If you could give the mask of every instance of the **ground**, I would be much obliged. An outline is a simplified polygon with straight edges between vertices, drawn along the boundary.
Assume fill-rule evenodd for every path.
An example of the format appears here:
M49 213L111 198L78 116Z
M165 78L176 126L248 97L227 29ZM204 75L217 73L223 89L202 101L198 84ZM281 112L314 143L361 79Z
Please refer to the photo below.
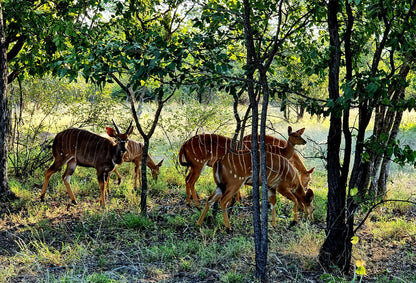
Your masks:
M161 232L166 228L173 227L170 235L188 238L206 240L192 223L172 224L170 219L180 214L185 219L191 219L197 209L188 207L183 200L175 202L162 200L155 206L149 209L149 216L153 226L161 229L126 228L116 223L127 213L123 208L114 208L105 221L94 221L94 215L86 216L86 210L100 210L99 206L92 201L81 200L77 206L67 206L64 201L52 199L47 200L47 210L42 212L48 220L44 222L38 220L30 224L31 212L24 206L11 206L7 203L1 203L0 236L0 258L3 266L13 265L12 261L23 251L27 257L27 245L35 239L42 239L38 242L48 243L62 253L57 255L44 255L37 260L30 263L20 260L17 265L28 266L20 268L15 265L18 275L8 282L29 282L39 280L40 274L49 278L59 278L64 273L81 267L88 273L100 272L121 273L127 278L141 278L130 282L219 282L224 271L233 266L233 270L247 274L247 270L254 270L253 257L243 255L238 262L220 262L203 266L191 264L191 268L186 268L182 265L174 264L169 259L165 261L157 259L153 260L140 258L143 254L139 246L131 243L140 236L142 245L155 246L165 241L166 233ZM360 248L354 253L354 257L363 259L366 263L367 275L363 281L391 282L395 277L399 283L404 273L409 279L416 271L416 235L401 235L399 239L389 240L375 237L369 228L372 225L364 225L357 234L360 239ZM307 264L292 254L272 250L269 254L269 276L272 282L324 282L323 270L315 260ZM68 257L68 253L81 243L88 250L83 257L77 260L79 266L62 264L59 258ZM219 233L214 236L225 242L239 233L245 233L243 228L235 227L231 233ZM416 207L406 211L405 217L413 221L416 219ZM239 218L250 218L249 211L242 209L237 212ZM189 262L198 261L198 255L189 254ZM323 229L324 223L313 223L316 229ZM251 280L246 277L233 282L247 282ZM59 210L55 217L46 217ZM368 220L370 224L377 219L373 217ZM199 267L198 271L191 270L194 265ZM279 230L280 234L289 230ZM335 281L336 276L330 278ZM270 233L277 232L271 229Z

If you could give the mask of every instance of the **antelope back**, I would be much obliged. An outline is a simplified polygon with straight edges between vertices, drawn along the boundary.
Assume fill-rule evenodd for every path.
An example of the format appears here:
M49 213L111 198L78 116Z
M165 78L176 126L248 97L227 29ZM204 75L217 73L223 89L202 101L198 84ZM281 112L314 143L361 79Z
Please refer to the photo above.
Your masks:
M57 134L54 140L52 148L54 158L64 163L73 158L76 158L78 164L82 166L92 167L96 167L96 164L104 160L112 160L115 152L113 142L105 138L85 130L81 129L72 128L63 131Z
M296 131L292 131L292 127L288 126L288 139L292 144L293 145L302 145L306 144L306 141L302 138L302 134L304 133L305 128ZM288 144L285 140L279 139L269 135L265 135L265 143L268 144L275 146L284 147ZM243 142L246 143L250 143L251 145L251 139L252 135L251 134L244 137L243 138ZM256 140L260 141L260 135L258 135L258 139Z
M129 138L126 149L127 150L123 156L123 162L130 162L138 158L141 160L143 151L143 144L130 139Z
M216 178L217 183L221 183L226 185L231 183L235 183L244 182L252 175L252 169L251 150L240 150L235 152L229 152L223 156L219 160L216 164L217 165L215 178Z
M265 143L274 146L285 147L287 143L286 142L285 140L276 138L272 136L268 135L265 135ZM252 136L251 134L244 137L243 138L243 143L249 143L251 146L251 136ZM260 135L258 135L258 142L260 139Z
M252 176L252 167L251 150L241 150L236 152L230 152L224 155L219 161L217 167L217 172L215 177L218 183L229 184L229 183L244 182ZM288 160L280 155L269 152L266 152L266 162L268 186L272 188L282 181L284 181L291 185L294 190L299 185L299 178L295 170Z
M185 153L186 159L189 162L194 163L191 161L202 163L204 163L208 161L208 165L211 166L217 159L225 154L231 150L232 139L224 136L213 134L201 134L195 136L191 138L182 145L182 149Z
M271 153L272 152L266 152L267 156L266 158L267 166L266 164L267 170L267 182L269 187L271 188L275 187L282 181L286 182L292 189L296 189L300 184L299 178L297 173L292 165L289 160L280 155Z

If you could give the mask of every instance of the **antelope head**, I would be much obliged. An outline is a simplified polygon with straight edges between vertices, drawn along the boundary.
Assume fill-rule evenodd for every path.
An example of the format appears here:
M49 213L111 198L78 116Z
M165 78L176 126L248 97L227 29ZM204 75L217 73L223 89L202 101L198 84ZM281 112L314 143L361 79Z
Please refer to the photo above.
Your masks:
M313 202L314 194L312 190L311 189L307 189L304 197L305 203L301 202L301 205L300 205L306 217L306 219L309 219L312 223L314 220L313 213L314 211L314 207Z
M123 155L127 152L126 146L128 141L128 137L132 132L133 131L132 122L130 124L125 133L121 133L117 125L113 119L114 129L110 127L106 127L107 133L109 136L114 138L116 143L115 148L116 156L115 163L117 164L121 164Z
M160 173L160 167L162 166L163 162L163 160L162 160L153 168L151 168L151 173L152 177L156 182L158 178L158 176Z
M306 144L306 141L302 138L301 134L302 135L305 129L306 128L303 128L297 131L293 132L291 126L288 126L288 134L289 138L288 139L288 143L290 143L293 145L302 145Z

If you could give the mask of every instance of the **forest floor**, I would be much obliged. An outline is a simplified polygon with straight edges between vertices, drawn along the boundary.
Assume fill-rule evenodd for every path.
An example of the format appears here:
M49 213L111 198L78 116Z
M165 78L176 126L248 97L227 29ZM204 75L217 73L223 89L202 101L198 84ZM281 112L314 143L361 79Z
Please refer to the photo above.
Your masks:
M7 282L45 282L56 281L66 274L67 282L72 281L67 273L76 274L72 279L79 277L86 278L85 273L100 273L119 274L113 282L249 282L254 279L248 275L240 277L235 276L226 280L220 276L232 267L235 273L250 274L254 271L252 255L244 255L228 263L225 258L204 265L192 264L187 267L177 261L175 257L167 257L165 260L146 258L137 244L132 244L140 237L140 245L155 247L166 242L166 234L162 231L173 227L171 234L178 242L193 239L207 240L207 236L201 236L201 230L191 223L173 224L167 216L181 215L185 219L191 219L198 209L188 207L183 200L173 202L167 198L152 208L149 214L153 229L127 228L119 223L127 211L115 208L106 221L92 220L86 216L86 210L100 210L99 205L91 201L81 200L78 205L69 207L56 199L48 199L47 204L48 215L56 214L45 222L38 220L32 223L29 218L33 217L26 207L7 203L0 203L0 251L1 271L10 270L13 265L14 276L8 278ZM416 235L401 235L396 239L385 239L375 236L368 227L377 220L377 216L368 218L367 223L359 230L360 245L359 250L354 252L365 260L367 275L363 278L363 282L416 282ZM269 254L269 277L271 282L338 282L339 276L321 276L325 273L319 265L316 258L306 267L296 255L275 251ZM250 230L236 226L231 233L219 232L215 235L218 243L226 243L241 233L251 239ZM64 263L63 258L81 242L88 251L72 264ZM49 247L49 255L39 256L33 243L35 238L40 243L46 243L61 253L56 254ZM411 221L416 221L416 207L404 211L396 211L397 214ZM251 219L250 210L238 210L238 217ZM185 257L191 262L196 262L201 258L196 254L190 254ZM269 229L269 233L287 233L287 226L282 230ZM24 260L18 255L37 257L36 261ZM325 223L310 224L321 229ZM93 280L89 277L92 282L112 282L107 280ZM84 269L84 275L80 275L79 269ZM246 198L244 205L251 206ZM209 224L221 226L223 223Z

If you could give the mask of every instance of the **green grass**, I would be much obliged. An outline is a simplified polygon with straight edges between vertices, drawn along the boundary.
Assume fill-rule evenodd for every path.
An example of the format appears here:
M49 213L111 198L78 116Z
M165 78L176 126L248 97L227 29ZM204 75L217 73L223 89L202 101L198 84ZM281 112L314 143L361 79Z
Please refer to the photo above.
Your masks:
M68 207L70 200L61 179L61 173L57 173L51 178L44 204L38 199L43 181L45 167L24 183L10 176L10 187L21 198L12 203L10 213L3 214L0 224L9 246L2 248L0 255L0 282L19 280L49 282L128 282L140 279L170 282L192 282L211 279L218 282L254 282L254 253L251 187L243 188L243 202L236 204L231 216L232 233L228 233L224 227L221 212L211 224L206 218L201 228L195 225L202 210L185 206L185 169L177 166L177 151L186 138L198 132L230 134L233 129L231 111L225 111L223 117L219 117L202 126L197 124L213 115L211 108L206 108L208 115L198 118L196 105L181 108L176 105L170 105L164 114L161 124L151 141L150 155L157 161L164 159L159 180L155 183L148 174L148 217L140 216L140 191L133 188L133 164L124 164L118 168L123 177L121 185L117 186L115 176L111 176L111 195L104 209L95 200L100 196L95 169L78 167L70 181L79 205ZM280 196L277 207L277 227L269 226L269 251L268 258L271 280L278 282L303 282L308 280L308 274L322 273L317 260L320 248L325 238L327 183L325 165L320 159L310 158L326 149L328 120L317 121L314 117L308 117L297 123L290 123L295 130L306 126L307 145L298 148L307 168L316 167L310 187L314 190L315 224L301 220L296 226L289 228L289 223L293 219L291 202ZM408 203L391 202L378 208L360 231L360 241L354 254L366 260L369 272L381 282L392 280L414 282L416 278L403 270L395 274L373 273L378 262L374 264L365 257L372 252L370 245L375 241L382 244L394 241L398 248L406 249L415 237L414 206ZM415 174L414 169L394 167L388 187L388 198L405 199L413 194ZM196 185L202 208L215 188L211 169L206 167ZM288 122L278 117L271 117L270 122L275 130L269 130L269 134L286 136ZM412 140L416 134L413 119L407 118L403 126L409 133L403 134L403 139ZM407 248L403 261L414 262L415 251ZM113 118L117 121L128 122L125 114ZM143 111L151 113L155 108L150 103ZM329 282L336 282L337 277L331 275ZM65 117L62 121L69 122L71 118ZM134 140L141 141L135 132ZM339 278L348 283L350 278ZM272 109L273 113L279 113L277 109ZM356 219L361 219L363 215L359 214ZM146 113L142 118L152 116Z
M416 223L412 222L402 218L389 218L382 221L377 222L372 225L372 233L376 239L381 240L397 241L401 241L403 238L416 235Z

